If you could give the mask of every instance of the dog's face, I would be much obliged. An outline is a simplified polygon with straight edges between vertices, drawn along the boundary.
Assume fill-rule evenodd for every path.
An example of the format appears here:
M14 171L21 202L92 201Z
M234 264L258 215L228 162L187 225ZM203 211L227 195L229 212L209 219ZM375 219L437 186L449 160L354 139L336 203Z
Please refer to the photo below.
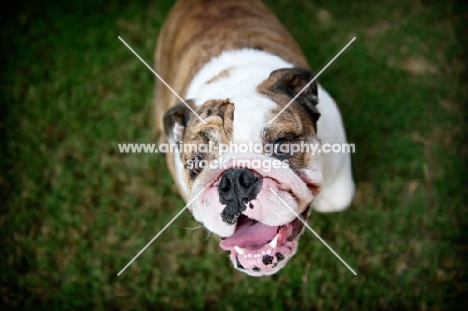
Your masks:
M290 208L306 220L312 200L319 194L322 180L320 156L305 152L290 152L288 146L294 143L317 143L316 124L320 115L316 107L318 102L316 83L312 84L270 124L269 123L302 89L314 76L309 70L297 68L274 70L268 78L253 87L251 94L204 100L195 106L196 99L186 101L207 123L203 123L182 102L165 113L164 123L167 140L171 143L182 142L184 146L210 145L216 147L231 144L240 148L241 144L270 146L262 150L253 147L247 152L232 150L222 153L219 148L205 148L201 151L193 148L182 148L176 155L176 162L183 164L183 172L179 172L181 181L189 193L189 200L196 198L189 208L196 219L204 224L207 229L221 237L220 248L230 252L232 262L236 268L252 276L270 275L281 269L296 251L303 228L302 222L291 212Z

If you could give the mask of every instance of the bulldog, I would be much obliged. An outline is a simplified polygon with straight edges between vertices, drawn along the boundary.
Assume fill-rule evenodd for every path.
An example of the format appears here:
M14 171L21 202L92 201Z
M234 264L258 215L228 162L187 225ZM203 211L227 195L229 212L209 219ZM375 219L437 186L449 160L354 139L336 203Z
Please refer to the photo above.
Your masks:
M229 253L234 267L252 276L271 275L280 270L296 252L304 225L296 215L306 220L310 213L310 206L320 212L342 211L350 205L355 190L349 153L331 153L304 151L292 152L287 148L294 143L321 144L346 143L346 136L340 113L333 99L316 81L303 90L314 77L299 46L275 16L260 0L179 0L172 9L160 31L155 58L155 70L180 97L182 101L164 84L157 81L154 100L154 122L160 133L161 144L194 145L209 144L215 148L199 150L179 148L167 154L168 166L180 193L187 203L195 219L221 238L220 247ZM231 144L272 145L272 152L230 150L220 153L217 147ZM245 164L255 162L273 161L273 168ZM214 162L223 165L206 165Z

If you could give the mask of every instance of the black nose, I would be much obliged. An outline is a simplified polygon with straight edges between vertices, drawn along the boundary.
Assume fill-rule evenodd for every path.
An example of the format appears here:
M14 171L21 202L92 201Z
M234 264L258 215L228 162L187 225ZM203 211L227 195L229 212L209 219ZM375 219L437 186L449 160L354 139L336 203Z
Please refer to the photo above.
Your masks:
M255 175L251 170L245 169L228 169L223 175L218 186L219 199L221 204L226 204L225 208L221 214L223 221L229 224L236 224L237 219L246 208L248 203L255 198L261 189L262 180L261 176Z

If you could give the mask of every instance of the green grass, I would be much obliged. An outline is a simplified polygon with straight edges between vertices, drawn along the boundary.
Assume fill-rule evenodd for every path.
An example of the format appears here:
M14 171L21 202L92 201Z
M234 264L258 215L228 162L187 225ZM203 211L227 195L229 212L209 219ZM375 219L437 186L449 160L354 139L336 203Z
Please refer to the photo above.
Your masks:
M118 278L117 274L133 257L184 205L177 193L161 155L118 153L117 142L152 142L150 115L155 76L116 38L121 36L151 64L158 32L172 1L109 1L27 4L5 15L1 32L4 67L1 74L1 122L2 146L0 179L1 203L0 303L11 309L46 310L90 309L95 310L200 309L279 310L455 310L467 302L466 237L466 122L462 103L467 102L463 26L467 8L430 1L312 1L266 1L300 43L316 73L355 35L358 39L319 78L340 105L350 141L357 145L352 163L358 192L350 210L336 214L313 214L308 222L359 274L354 277L313 235L306 233L293 260L273 277L251 278L233 269L225 253L217 246L218 240L203 229L187 230L199 224L186 212Z

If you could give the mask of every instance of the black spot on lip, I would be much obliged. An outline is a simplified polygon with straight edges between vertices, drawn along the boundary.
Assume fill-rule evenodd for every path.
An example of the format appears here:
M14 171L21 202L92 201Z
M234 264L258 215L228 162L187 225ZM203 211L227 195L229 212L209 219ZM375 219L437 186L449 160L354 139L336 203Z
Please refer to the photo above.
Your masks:
M273 268L277 267L278 263L274 263L272 267Z
M261 270L261 269L257 267L253 267L252 270L258 272L262 271Z
M266 265L268 265L272 263L274 259L274 257L268 255L264 255L262 259L262 262Z
M236 262L237 268L241 269L245 269L239 261L237 255L236 258Z
M278 262L280 262L284 260L285 259L284 255L280 254L282 253L277 252L275 255L275 258L276 256Z
M253 208L254 207L252 203L249 203L249 206L252 210Z

